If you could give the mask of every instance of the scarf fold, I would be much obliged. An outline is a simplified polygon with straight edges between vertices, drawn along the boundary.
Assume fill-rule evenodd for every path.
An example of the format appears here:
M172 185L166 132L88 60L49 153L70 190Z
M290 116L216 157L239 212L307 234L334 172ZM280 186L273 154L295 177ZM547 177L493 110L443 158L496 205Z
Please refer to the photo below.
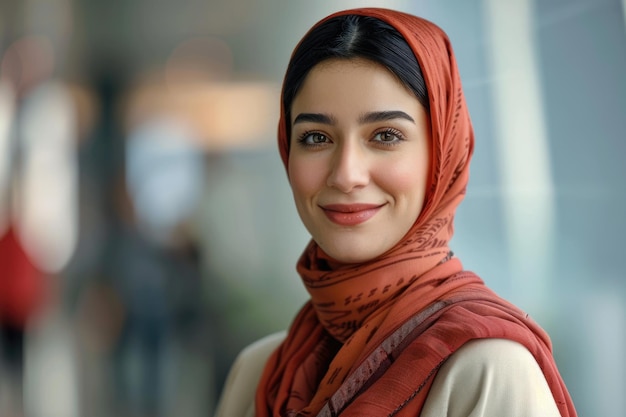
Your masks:
M415 416L420 414L437 371L449 356L470 340L485 338L502 338L515 341L525 346L535 358L543 371L556 403L562 416L577 416L573 404L552 357L550 340L547 334L521 310L498 297L480 282L474 274L464 272L452 278L467 281L464 285L435 302L408 320L369 354L334 393L317 415L328 417L337 415L346 416Z
M520 343L529 350L541 368L562 416L576 417L575 407L553 359L551 342L544 330L520 309L499 297L485 286L482 280L471 272L460 271L439 279L442 275L458 269L461 265L456 258L427 273L412 284L398 300L377 317L373 315L343 345L324 331L310 302L299 313L283 343L270 358L257 391L257 416L296 417L304 416L335 417L418 416L421 411L437 372L447 358L469 341L484 338L502 338ZM268 380L264 377L274 375Z
M311 298L296 316L284 341L269 358L256 393L256 417L419 415L435 375L443 361L469 340L490 337L508 338L526 346L541 366L563 416L576 416L573 405L554 363L548 336L521 311L493 294L476 275L463 271L462 263L451 255L448 244L453 234L453 221L456 208L464 196L469 176L469 162L473 151L474 137L454 55L446 34L435 25L423 19L400 12L375 8L339 11L319 22L341 15L352 14L376 17L390 24L405 38L420 64L429 96L432 149L430 178L424 206L416 222L403 239L385 254L368 262L354 265L336 263L311 241L298 261L297 270ZM282 106L277 135L282 162L287 166L289 147L285 109Z

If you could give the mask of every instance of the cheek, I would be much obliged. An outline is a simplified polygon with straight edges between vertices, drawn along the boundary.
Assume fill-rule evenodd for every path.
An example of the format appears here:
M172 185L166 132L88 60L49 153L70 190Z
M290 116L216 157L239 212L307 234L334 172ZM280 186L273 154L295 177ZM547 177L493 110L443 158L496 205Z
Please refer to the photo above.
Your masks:
M315 161L308 158L300 158L296 155L292 155L288 162L288 168L289 182L297 204L301 204L303 200L315 194L324 184L324 171L323 166L318 166Z
M423 201L427 184L429 169L428 162L428 158L423 158L419 158L405 159L397 161L394 164L388 165L384 169L380 171L379 179L379 183L392 194L395 194L396 198L405 198L414 201Z

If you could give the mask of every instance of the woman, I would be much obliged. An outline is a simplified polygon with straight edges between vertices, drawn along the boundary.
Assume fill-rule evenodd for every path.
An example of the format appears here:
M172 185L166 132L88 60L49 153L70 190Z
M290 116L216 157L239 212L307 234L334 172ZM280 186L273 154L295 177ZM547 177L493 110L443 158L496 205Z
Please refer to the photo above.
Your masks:
M449 247L455 210L465 194L474 136L448 36L432 23L404 13L381 9L361 9L338 12L317 23L305 36L292 55L284 81L278 141L298 212L313 239L296 265L311 298L296 317L286 334L274 335L245 349L235 363L218 408L218 416L243 416L576 416L575 409L552 357L550 340L546 333L523 312L491 292L475 274L465 271Z

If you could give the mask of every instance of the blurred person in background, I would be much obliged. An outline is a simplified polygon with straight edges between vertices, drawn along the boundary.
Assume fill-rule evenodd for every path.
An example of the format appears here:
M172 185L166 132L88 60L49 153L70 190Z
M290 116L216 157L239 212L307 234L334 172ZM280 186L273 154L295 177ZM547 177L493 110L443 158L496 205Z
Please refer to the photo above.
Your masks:
M74 262L66 272L72 287L68 290L78 331L80 350L80 393L82 413L91 415L152 416L170 415L174 408L179 415L200 415L200 410L212 409L215 395L207 387L214 388L211 379L212 357L207 348L211 331L206 321L206 302L201 273L201 257L195 233L194 214L198 199L203 195L204 155L198 147L196 135L183 118L173 114L167 102L151 100L137 104L132 98L143 85L141 76L136 84L114 65L100 69L93 82L99 117L91 138L82 144L81 161L81 197L82 208L81 241Z
M421 18L386 9L360 9L338 12L317 23L298 44L289 63L283 85L278 141L298 212L312 239L296 265L310 297L285 333L273 334L245 349L234 364L218 405L217 416L460 416L576 416L575 408L554 361L549 335L525 313L494 293L473 273L465 270L450 248L455 210L465 195L474 139L455 58L447 36L440 28Z
M7 416L22 415L25 409L24 396L25 347L28 331L42 312L51 294L52 277L65 265L73 251L76 232L76 203L75 199L76 165L75 153L76 131L76 109L69 90L55 75L55 58L52 43L45 37L31 35L18 38L8 46L1 57L0 76L0 112L3 125L0 129L0 347L1 358L0 372L5 371L0 386L0 411Z
M110 229L101 253L100 276L85 285L81 295L80 307L89 309L88 300L104 295L102 308L110 307L115 314L108 315L105 310L93 311L92 320L112 330L107 355L112 371L108 380L113 406L109 410L120 416L167 416L174 408L190 406L179 402L187 396L181 389L195 373L182 373L186 357L205 354L207 328L204 320L203 290L201 280L199 251L189 223L201 189L203 156L196 150L182 122L174 121L166 113L152 116L129 128L123 150L124 158L108 188L111 200Z
M143 415L168 415L179 395L178 389L184 377L180 372L183 355L192 353L186 349L194 349L209 329L199 327L203 322L203 289L201 283L199 250L188 223L196 203L195 199L201 194L202 156L193 149L192 142L177 123L159 117L141 124L131 131L127 146L128 216L135 220L127 224L126 232L116 246L118 275L117 285L120 290L126 307L127 315L119 347L120 360L139 348L142 373L135 390ZM126 377L120 380L122 387L132 388L133 379L128 373L130 367L126 361Z
M123 178L117 182L114 196L117 213L116 232L108 243L104 273L119 301L122 313L119 332L114 342L112 354L114 396L117 416L156 416L163 415L165 394L165 388L163 384L165 373L164 367L167 342L170 332L168 305L168 282L170 277L167 271L167 263L158 247L151 243L140 231L137 226L137 217Z

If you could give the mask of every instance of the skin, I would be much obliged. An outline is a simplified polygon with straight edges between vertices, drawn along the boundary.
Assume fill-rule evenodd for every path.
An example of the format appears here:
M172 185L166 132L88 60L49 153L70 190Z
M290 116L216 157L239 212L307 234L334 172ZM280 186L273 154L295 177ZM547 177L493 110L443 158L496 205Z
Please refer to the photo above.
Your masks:
M419 216L424 203L430 164L430 130L428 114L413 93L402 84L393 73L377 63L360 59L333 59L321 62L310 71L292 104L291 139L288 167L289 179L298 213L311 236L326 254L343 263L365 262L378 257L392 248L404 237Z

